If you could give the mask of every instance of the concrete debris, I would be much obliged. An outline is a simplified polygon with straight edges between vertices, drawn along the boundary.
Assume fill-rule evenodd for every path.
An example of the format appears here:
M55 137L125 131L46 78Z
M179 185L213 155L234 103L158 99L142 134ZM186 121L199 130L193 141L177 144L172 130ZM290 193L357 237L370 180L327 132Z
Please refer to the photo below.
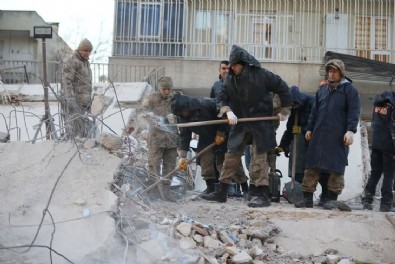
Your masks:
M121 137L108 133L103 133L98 136L98 142L103 146L109 150L117 150L121 149L122 145L123 142Z

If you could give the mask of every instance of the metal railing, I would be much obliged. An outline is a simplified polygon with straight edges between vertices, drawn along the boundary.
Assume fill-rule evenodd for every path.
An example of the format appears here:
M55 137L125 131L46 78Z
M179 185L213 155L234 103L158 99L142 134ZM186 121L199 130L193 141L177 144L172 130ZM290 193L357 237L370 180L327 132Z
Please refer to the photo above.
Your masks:
M157 89L157 80L164 75L164 68L156 66L115 65L110 65L106 63L91 63L93 83L108 82L108 78L113 82L148 82L153 88ZM43 64L39 61L16 61L4 60L0 62L0 73L1 79L4 84L13 84L22 83L37 84L42 83L43 73ZM47 62L47 78L49 83L60 83L62 75L62 67L60 62Z
M395 63L395 44L393 40L395 9L393 0L234 0L230 1L218 0L116 0L115 26L113 42L113 57L169 57L195 59L218 60L228 57L232 44L237 44L251 52L259 61L320 63L323 56L328 50L385 62Z

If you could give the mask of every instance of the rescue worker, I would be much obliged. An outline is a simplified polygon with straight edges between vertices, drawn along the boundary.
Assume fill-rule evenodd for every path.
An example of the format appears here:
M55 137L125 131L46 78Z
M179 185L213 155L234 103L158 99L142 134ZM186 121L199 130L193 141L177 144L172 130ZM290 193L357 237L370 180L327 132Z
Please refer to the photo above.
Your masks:
M166 175L174 169L177 163L177 149L178 133L175 125L168 124L172 120L171 103L171 97L173 93L173 82L171 77L167 76L163 76L158 80L159 89L143 100L142 105L144 110L152 112L156 116L156 121L149 124L149 134L147 143L148 147L148 170L159 177ZM168 180L164 180L159 184L158 188L162 198L170 201L174 201L174 197L170 194L170 188L172 177Z
M82 138L94 136L94 122L88 118L87 113L90 113L92 101L92 72L90 67L89 58L93 48L92 43L87 39L83 39L78 46L70 58L66 59L64 66L61 93L63 100L61 104L64 117L65 132L68 139L73 139L78 136Z
M250 54L239 46L233 45L229 58L230 64L230 70L224 81L223 88L218 100L219 116L227 115L226 116L231 127L228 143L228 148L220 175L220 189L204 197L203 199L220 202L227 202L226 192L235 174L235 172L240 163L246 144L252 144L252 159L249 172L250 176L250 187L249 194L253 197L247 205L251 207L265 207L270 206L267 152L274 149L276 146L275 131L273 121L262 121L237 123L238 117L243 118L265 116L269 117L273 115L273 97L272 93L279 94L282 109L278 116L283 121L287 119L289 113L289 109L292 104L292 98L287 84L280 77L261 67L259 62Z
M200 157L201 175L206 182L207 188L201 195L202 198L207 195L215 191L215 175L213 166L213 162L215 155L215 148L223 148L225 144L227 125L207 125L203 126L183 127L179 127L179 142L178 146L179 160L179 168L187 169L186 158L193 132L199 136L199 139L196 152L199 152L215 141L217 145ZM195 98L175 93L171 101L171 106L173 114L177 116L177 123L184 123L205 121L218 119L217 114L216 101L208 98ZM235 168L237 170L235 182L241 185L244 193L248 193L248 179L244 172L242 165ZM217 168L220 172L222 168L222 162L216 162Z
M337 200L338 196L344 188L344 176L345 168L348 164L347 156L349 152L349 148L353 141L354 134L357 130L357 126L359 121L361 105L359 93L350 79L345 76L345 65L341 60L333 59L326 62L325 69L328 79L327 84L320 85L319 89L316 93L315 100L309 119L305 136L306 140L310 141L307 150L305 168L306 168L302 186L304 200L295 204L295 207L313 207L313 194L322 171L329 173L327 201L324 205L324 209L332 209L338 206ZM351 210L347 205L346 208L338 208L342 210Z
M295 181L302 184L304 175L306 153L308 146L308 142L305 138L305 133L306 135L309 116L314 103L314 97L306 93L300 91L299 86L292 86L290 89L293 100L293 104L290 115L286 125L286 129L284 132L279 145L276 149L276 154L284 153L285 157L289 158L289 177L292 177L291 173L292 171L292 145L295 136L297 137L295 171ZM321 176L319 180L322 190L319 205L322 206L326 201L328 174L324 172L321 172ZM297 123L295 126L295 118L297 115Z
M220 62L218 72L219 70L219 80L216 81L211 88L210 97L216 100L220 93L222 89L223 82L225 78L229 71L229 60L224 60ZM223 144L215 149L215 159L214 170L216 178L216 182L218 184L219 172L218 168L222 168L223 163L227 149L227 139L230 131L230 127L227 127L226 130L225 140L225 144ZM237 184L235 186L235 190L229 188L228 196L241 196L241 192L243 192L243 196L246 197L248 192L248 183L245 183L244 186ZM238 169L236 175L236 179L242 179L247 176L245 176L244 168L242 171ZM243 168L241 162L240 166Z
M395 165L395 113L394 109L395 103L395 92L389 92L387 91L375 97L372 119L372 141L371 164L371 172L364 190L364 197L362 198L363 208L365 209L372 210L373 208L372 204L375 193L376 187L383 173L383 180L381 189L380 212L387 212L391 211L393 199L393 195L392 190L394 181Z

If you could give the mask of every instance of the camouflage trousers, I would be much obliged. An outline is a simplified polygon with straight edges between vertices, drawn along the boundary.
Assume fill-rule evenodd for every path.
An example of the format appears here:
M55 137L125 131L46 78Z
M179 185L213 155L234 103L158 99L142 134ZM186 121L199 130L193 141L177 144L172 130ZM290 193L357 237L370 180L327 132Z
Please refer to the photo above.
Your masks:
M149 146L149 152L148 161L149 171L159 177L167 175L170 172L175 169L176 165L177 155L177 149L175 148L158 147L154 146ZM162 181L164 185L170 185L171 183L172 177L168 177L169 180Z
M239 165L237 168L233 179L235 183L243 183L248 181L248 178L245 173L241 159ZM216 158L216 167L219 172L221 172L225 158L225 153L223 152L219 152L221 153L217 153Z
M310 168L305 170L305 172L302 185L302 191L305 192L311 192L311 193L315 192L321 173L321 170L317 168ZM330 191L339 195L342 191L344 188L344 176L345 175L334 172L330 172L328 182L328 191Z
M254 141L250 148L252 152L249 172L250 180L250 184L257 186L269 186L269 175L268 177L269 168L267 158L267 153L257 153ZM229 151L225 154L225 158L221 172L219 180L224 183L230 184L235 176L239 166L241 162L241 156L244 151L236 152L229 152ZM243 148L244 150L245 145L244 143Z

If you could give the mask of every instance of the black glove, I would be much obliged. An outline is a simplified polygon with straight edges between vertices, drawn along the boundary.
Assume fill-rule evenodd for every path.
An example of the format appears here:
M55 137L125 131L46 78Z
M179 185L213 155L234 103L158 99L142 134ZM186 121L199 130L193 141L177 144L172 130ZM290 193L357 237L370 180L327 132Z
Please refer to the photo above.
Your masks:
M281 154L281 152L284 152L285 157L289 158L289 148L287 147L281 146L279 146L275 148L275 154L278 156L282 155Z

